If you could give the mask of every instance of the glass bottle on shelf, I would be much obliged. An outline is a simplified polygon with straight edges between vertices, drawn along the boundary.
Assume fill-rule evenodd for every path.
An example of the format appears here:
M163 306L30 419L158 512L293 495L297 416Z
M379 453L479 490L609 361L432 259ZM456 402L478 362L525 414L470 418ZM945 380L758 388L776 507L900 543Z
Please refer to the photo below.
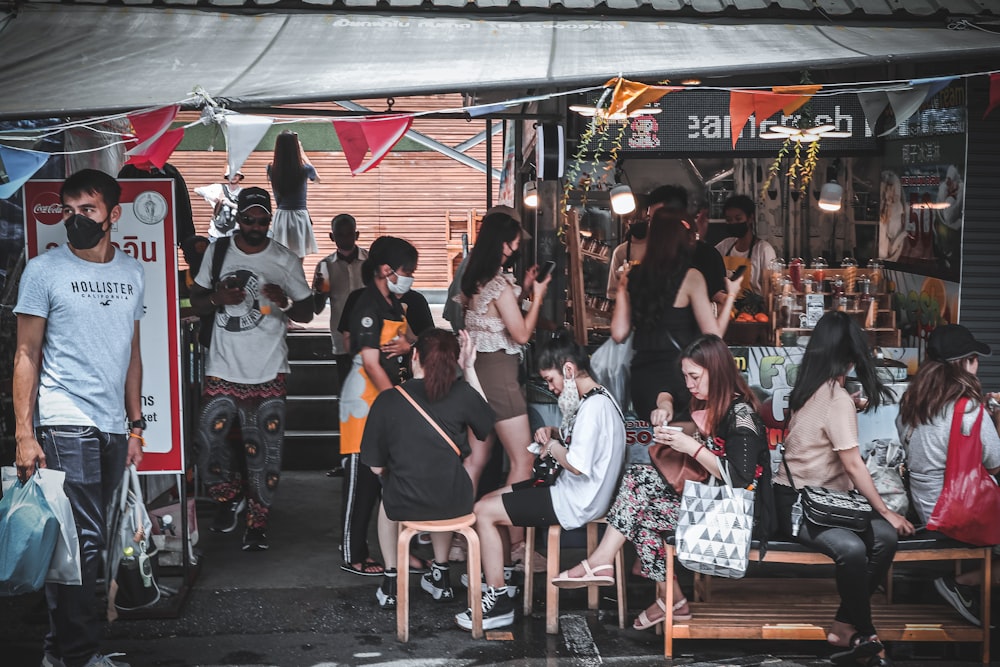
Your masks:
M817 257L812 262L811 267L813 274L813 279L817 285L818 291L823 291L823 282L825 278L825 274L828 264L823 257Z
M883 278L884 263L879 259L871 259L868 263L867 267L870 271L870 277L873 294L880 292Z
M800 258L793 258L788 265L788 275L794 288L797 292L801 292L802 288L803 271L804 261Z
M843 279L846 293L855 291L855 283L857 275L857 261L852 257L846 256L841 262L841 267L843 270Z

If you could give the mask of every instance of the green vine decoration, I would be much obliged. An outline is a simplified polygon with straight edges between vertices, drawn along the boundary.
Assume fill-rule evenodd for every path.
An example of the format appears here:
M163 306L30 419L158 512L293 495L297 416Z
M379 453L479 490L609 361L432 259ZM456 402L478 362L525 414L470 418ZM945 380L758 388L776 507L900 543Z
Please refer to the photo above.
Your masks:
M819 162L819 158L821 139L811 142L806 150L802 150L801 142L790 137L785 139L776 157L769 167L761 189L761 197L764 197L775 178L781 172L783 162L790 157L790 162L784 173L790 189L806 194ZM806 102L800 109L798 114L794 117L793 126L801 130L806 130L815 126L815 118L811 102ZM807 72L803 72L801 81L804 86L813 83Z

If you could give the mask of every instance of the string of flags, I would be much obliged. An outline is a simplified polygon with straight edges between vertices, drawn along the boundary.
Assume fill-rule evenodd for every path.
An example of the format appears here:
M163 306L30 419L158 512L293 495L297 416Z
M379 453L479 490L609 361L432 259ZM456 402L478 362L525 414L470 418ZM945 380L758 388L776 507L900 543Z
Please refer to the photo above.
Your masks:
M727 90L730 94L729 112L733 145L752 116L759 125L779 110L789 117L814 97L856 92L870 127L874 127L887 107L893 110L894 125L879 136L886 136L904 123L926 102L956 79L985 75L989 77L989 100L984 119L1000 105L1000 70L959 75L896 81L746 88L725 88L701 86L648 85L619 76L608 81L606 85L511 99L502 102L431 111L349 116L286 119L239 113L225 108L203 90L196 90L190 98L171 105L50 126L37 133L20 130L0 131L0 199L11 197L43 166L50 156L63 153L38 151L17 147L16 142L32 142L63 131L83 127L105 133L97 127L125 118L129 129L101 147L87 150L102 150L110 145L126 145L126 162L142 169L162 168L182 140L186 129L199 124L217 124L225 137L230 174L238 171L274 123L305 122L331 123L352 174L360 175L376 167L409 130L417 117L462 112L470 118L484 117L521 104L602 90L610 93L607 114L631 114L663 99L669 93L705 90ZM201 119L182 127L172 128L183 105L197 104L203 108Z

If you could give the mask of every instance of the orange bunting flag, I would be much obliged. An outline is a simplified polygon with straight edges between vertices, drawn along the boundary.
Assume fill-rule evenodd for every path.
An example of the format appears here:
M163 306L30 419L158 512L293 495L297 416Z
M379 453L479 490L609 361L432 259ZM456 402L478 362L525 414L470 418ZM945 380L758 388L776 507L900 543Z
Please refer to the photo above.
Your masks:
M660 99L668 93L682 89L677 86L664 86L648 85L619 78L616 81L608 111L609 114L618 114L622 113L628 115ZM615 79L607 82L606 86L610 85Z
M353 175L358 175L375 167L409 130L414 116L395 114L352 120L347 119L332 121L346 159ZM364 160L370 149L372 155L366 160Z
M184 128L169 129L179 110L179 104L149 111L127 115L133 135L125 137L131 145L125 156L129 156L125 164L131 164L141 169L147 170L154 166L159 169L163 167L184 136Z
M734 148L744 127L752 115L759 126L765 120L779 111L786 115L790 115L808 101L820 86L785 86L773 88L775 92L759 91L731 91L730 96L730 114L732 143Z
M989 104L983 118L984 120L996 107L1000 106L1000 73L990 73L990 83Z

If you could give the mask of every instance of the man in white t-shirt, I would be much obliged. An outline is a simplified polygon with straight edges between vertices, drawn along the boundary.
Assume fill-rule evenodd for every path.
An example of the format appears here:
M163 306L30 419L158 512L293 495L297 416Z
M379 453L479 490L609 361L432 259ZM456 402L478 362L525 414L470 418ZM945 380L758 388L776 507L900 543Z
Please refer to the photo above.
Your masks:
M198 429L201 471L209 493L219 504L211 529L217 532L232 532L236 527L240 513L246 506L247 516L242 549L249 552L268 549L266 532L269 512L279 480L285 419L285 376L289 371L286 337L289 319L305 323L313 318L313 295L298 257L285 247L267 237L272 212L270 195L263 188L244 188L238 196L237 232L223 255L217 282L213 283L214 253L207 253L191 291L192 307L203 316L214 312L212 340L207 352L203 404ZM242 476L242 464L226 439L234 421L240 420L247 479Z

